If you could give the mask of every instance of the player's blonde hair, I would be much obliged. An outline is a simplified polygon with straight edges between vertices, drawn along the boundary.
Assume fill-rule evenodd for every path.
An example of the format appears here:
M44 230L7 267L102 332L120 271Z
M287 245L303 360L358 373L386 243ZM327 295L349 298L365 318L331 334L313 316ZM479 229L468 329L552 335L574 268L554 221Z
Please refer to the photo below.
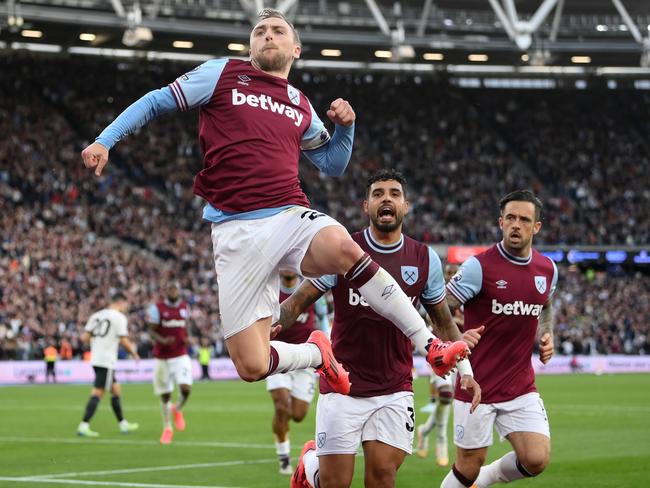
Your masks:
M275 9L269 8L265 8L259 12L258 17L258 22L270 18L279 18L283 20L290 26L293 33L295 43L299 46L302 46L300 38L298 32L293 25L281 11Z

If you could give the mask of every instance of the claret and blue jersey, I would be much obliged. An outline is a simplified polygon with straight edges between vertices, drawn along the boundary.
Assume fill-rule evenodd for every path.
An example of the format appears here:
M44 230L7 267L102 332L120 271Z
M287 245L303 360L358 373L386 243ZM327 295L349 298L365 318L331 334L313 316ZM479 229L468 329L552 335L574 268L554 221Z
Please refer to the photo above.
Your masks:
M345 169L351 155L354 127L337 126L332 137L305 96L285 79L268 74L253 67L250 62L226 58L209 61L181 76L168 86L148 93L128 108L100 134L96 141L110 149L118 141L159 115L179 110L199 109L199 140L204 158L204 167L195 177L194 192L207 201L203 218L217 223L232 219L256 219L270 216L296 205L309 206L309 201L301 189L298 177L298 163L301 150L325 175L340 176Z
M482 403L495 403L507 401L536 390L531 357L536 339L539 315L555 290L558 277L557 267L552 260L533 249L527 258L519 258L507 252L501 242L482 253L465 261L447 285L447 291L464 305L464 326L466 330L485 325L485 330L479 343L473 350L470 359L476 380L482 387ZM463 401L471 401L471 395L457 387L456 398Z
M381 316L371 308L351 282L340 275L326 275L310 282L322 292L332 289L335 313L331 336L334 354L349 372L352 386L350 396L368 397L412 390L412 342L391 321ZM433 305L443 302L446 296L442 266L438 256L430 247L404 235L393 245L383 245L374 239L369 229L352 234L353 240L393 277L416 306L418 301ZM324 382L320 382L321 393L328 393L333 390Z

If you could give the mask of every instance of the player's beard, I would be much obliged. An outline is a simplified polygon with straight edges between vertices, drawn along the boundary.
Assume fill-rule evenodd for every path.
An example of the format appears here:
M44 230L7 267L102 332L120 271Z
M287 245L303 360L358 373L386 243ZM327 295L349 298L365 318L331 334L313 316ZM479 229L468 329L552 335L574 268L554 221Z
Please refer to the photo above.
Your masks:
M283 71L291 64L293 57L289 54L285 54L278 51L274 56L270 57L265 56L263 51L253 59L255 62L262 71L269 72L279 72Z
M384 223L380 222L378 215L371 215L371 220L374 227L379 231L385 233L389 233L394 231L398 229L402 225L403 219L403 215L396 213L394 217L394 221L390 223Z

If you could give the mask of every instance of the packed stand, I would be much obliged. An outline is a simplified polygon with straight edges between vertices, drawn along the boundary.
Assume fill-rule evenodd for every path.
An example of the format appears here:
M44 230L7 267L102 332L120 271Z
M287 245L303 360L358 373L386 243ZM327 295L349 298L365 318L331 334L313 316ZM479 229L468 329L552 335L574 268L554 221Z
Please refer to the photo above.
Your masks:
M111 165L99 179L82 167L79 151L138 96L164 85L192 66L76 57L47 59L24 55L0 57L0 70L17 74L0 79L0 128L6 139L0 147L0 205L4 232L0 258L0 359L37 357L49 337L68 340L79 355L79 333L89 313L104 306L110 289L125 288L132 301L131 327L145 357L152 345L144 324L144 308L155 299L167 279L180 279L192 307L195 334L207 336L220 353L223 349L218 317L216 278L213 271L209 225L200 218L203 202L191 193L192 178L201 167L196 112L164 116L118 144L111 154ZM308 95L321 116L331 101L340 95L350 101L358 114L353 157L343 178L324 177L308 162L301 164L300 175L312 203L354 231L367 225L361 210L366 177L378 168L391 166L403 170L409 180L408 197L412 205L405 232L428 243L487 243L498 239L496 201L512 188L531 187L544 198L548 211L544 229L537 242L570 243L648 242L648 223L639 218L641 208L650 206L647 177L627 169L647 165L647 143L639 136L642 124L622 135L625 125L636 124L650 100L640 97L629 112L611 104L592 105L590 113L573 113L590 107L570 93L549 93L554 103L534 105L540 115L524 120L528 94L461 90L447 83L410 75L384 75L295 72L291 81ZM559 115L549 109L564 106Z

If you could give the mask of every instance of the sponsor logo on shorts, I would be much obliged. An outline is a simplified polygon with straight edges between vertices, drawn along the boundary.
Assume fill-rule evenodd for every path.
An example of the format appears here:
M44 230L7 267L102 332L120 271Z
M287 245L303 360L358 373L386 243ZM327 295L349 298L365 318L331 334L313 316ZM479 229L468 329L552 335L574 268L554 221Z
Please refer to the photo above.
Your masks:
M316 438L317 443L317 447L322 449L324 446L326 442L326 434L325 432L321 432L317 434L317 440Z

